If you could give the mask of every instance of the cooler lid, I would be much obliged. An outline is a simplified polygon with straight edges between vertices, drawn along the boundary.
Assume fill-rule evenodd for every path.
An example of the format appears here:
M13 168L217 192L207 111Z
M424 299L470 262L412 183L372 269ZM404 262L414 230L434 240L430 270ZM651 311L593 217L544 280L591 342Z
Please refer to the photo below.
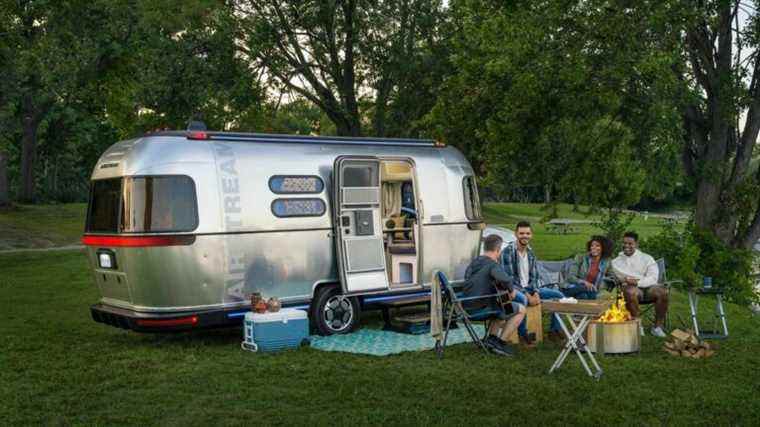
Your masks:
M246 320L252 320L257 323L268 322L285 322L291 320L304 320L308 318L306 311L297 309L287 308L283 308L277 312L258 313L252 312L246 313Z

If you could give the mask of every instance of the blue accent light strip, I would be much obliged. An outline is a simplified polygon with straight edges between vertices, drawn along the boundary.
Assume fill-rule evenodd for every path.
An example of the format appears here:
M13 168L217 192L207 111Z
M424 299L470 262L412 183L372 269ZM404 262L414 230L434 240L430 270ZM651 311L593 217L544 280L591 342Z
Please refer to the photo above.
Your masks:
M407 294L387 296L369 297L363 299L364 302L367 303L396 300L408 298L422 296L426 296L431 294L428 290L424 292L412 293Z

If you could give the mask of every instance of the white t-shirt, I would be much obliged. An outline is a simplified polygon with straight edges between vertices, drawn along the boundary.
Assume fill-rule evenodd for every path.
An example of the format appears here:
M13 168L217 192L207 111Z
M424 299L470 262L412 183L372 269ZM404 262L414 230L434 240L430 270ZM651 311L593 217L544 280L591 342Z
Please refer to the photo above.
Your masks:
M529 262L527 249L522 255L518 249L517 253L518 257L518 264L520 279L520 283L522 287L527 287L529 284L530 273L529 272Z

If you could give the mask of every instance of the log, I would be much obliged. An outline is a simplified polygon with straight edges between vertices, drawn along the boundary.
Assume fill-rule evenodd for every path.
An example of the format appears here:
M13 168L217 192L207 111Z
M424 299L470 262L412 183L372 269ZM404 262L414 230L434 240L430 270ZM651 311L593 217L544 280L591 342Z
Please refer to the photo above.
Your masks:
M681 341L686 341L690 339L692 335L693 334L691 334L679 329L676 329L671 332L671 336Z
M668 349L669 348L665 348L665 351L670 354L674 356L680 356L680 351Z

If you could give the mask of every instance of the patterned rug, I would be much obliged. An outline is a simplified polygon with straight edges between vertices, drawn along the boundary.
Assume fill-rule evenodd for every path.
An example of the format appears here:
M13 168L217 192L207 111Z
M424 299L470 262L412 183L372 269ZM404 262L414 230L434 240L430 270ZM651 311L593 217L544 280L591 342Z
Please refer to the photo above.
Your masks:
M360 329L360 330L346 335L318 336L312 336L310 346L315 349L326 351L334 351L377 356L385 356L404 352L430 350L435 347L435 341L429 334L419 335L414 335L374 329ZM472 341L464 327L450 331L447 341L447 346ZM483 325L474 325L476 331L481 337L484 332Z

